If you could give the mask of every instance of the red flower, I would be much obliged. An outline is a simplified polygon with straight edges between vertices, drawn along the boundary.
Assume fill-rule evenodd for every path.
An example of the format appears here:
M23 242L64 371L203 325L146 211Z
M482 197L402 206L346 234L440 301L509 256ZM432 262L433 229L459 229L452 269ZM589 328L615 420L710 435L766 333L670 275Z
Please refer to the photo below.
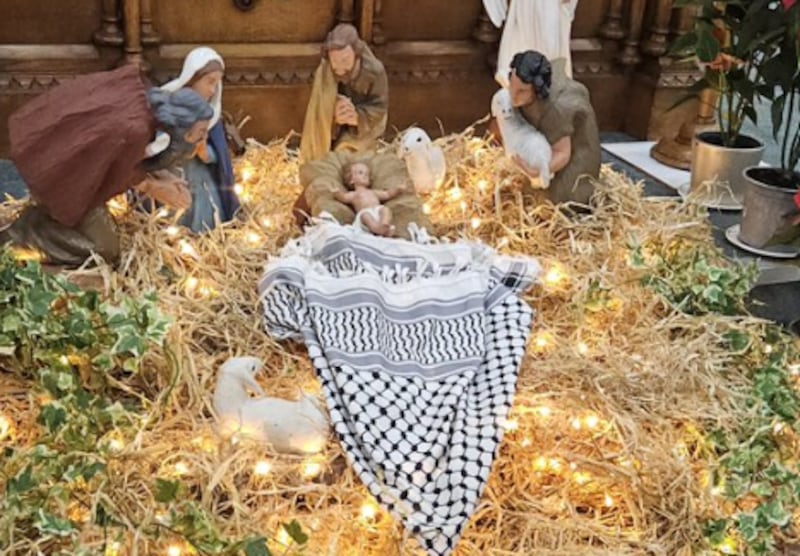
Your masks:
M797 2L797 0L782 0L782 4L785 12L786 11L787 11L794 6Z
M800 190L798 190L798 192L794 197L794 201L797 207L800 209Z

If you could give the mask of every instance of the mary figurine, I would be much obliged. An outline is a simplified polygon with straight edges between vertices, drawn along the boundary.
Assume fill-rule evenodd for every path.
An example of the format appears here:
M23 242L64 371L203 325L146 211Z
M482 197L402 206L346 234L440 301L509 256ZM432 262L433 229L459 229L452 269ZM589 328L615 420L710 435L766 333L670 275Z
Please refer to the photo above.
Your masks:
M189 185L192 198L191 206L182 217L179 223L198 233L214 228L217 220L223 222L230 221L240 206L234 190L234 182L232 166L221 115L222 80L224 73L224 61L216 51L208 47L198 47L191 51L185 59L181 73L178 78L162 86L163 90L172 92L182 88L191 88L207 100L214 110L207 141L199 146L192 157L183 166L184 178ZM153 154L165 149L169 142L168 136L162 135L148 146L148 154Z

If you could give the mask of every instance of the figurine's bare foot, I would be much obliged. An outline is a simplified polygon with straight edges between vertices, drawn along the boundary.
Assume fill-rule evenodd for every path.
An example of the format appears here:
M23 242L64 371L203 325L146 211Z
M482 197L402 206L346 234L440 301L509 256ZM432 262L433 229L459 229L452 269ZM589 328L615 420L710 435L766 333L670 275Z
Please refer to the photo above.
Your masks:
M379 236L390 237L394 235L395 230L395 226L376 222L374 224L368 225L369 230L375 235Z

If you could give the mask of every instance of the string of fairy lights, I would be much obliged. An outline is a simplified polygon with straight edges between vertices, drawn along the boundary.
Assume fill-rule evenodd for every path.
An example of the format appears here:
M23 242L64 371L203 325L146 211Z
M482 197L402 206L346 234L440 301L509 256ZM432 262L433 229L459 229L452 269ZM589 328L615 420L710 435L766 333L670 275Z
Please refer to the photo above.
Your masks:
M615 511L621 503L623 485L573 461L545 453L533 454L536 430L550 431L557 428L561 433L575 436L577 440L605 436L613 442L617 434L614 423L595 411L563 409L552 403L538 403L518 396L504 425L507 441L524 450L524 456L529 459L530 478L541 483L561 481L581 489L592 501L597 514ZM493 189L486 178L459 180L457 171L454 178L430 195L423 204L424 213L442 216L458 212L465 223L465 230L478 231L484 223L480 213L468 214L470 207L485 207ZM261 245L282 216L272 214L249 219L244 227L230 232L234 239L253 247ZM245 159L237 168L239 178L234 189L244 205L254 203L264 191L258 191L258 171ZM565 292L571 280L570 273L561 263L551 262L539 279L545 293ZM181 257L197 262L203 259L184 228L170 224L161 230L176 246ZM207 279L189 273L180 283L181 291L189 298L207 298L219 295L218 285ZM528 353L541 359L562 346L553 332L542 328L529 338ZM314 454L295 464L299 477L308 482L325 473L325 458ZM374 527L391 520L381 520L382 510L370 496L365 496L358 511L358 519L365 526ZM254 482L265 481L276 472L277 459L260 458L253 464L251 472ZM162 463L163 474L175 478L190 478L194 471L187 459ZM218 435L203 433L189 440L193 449L212 454L221 447ZM8 414L0 412L0 443L16 442L18 423ZM120 431L113 431L102 440L102 449L122 457L127 447ZM68 518L83 524L92 518L86 506L77 505L68 509ZM163 550L169 556L181 556L195 552L186 542L173 542ZM123 196L110 200L107 207L118 217L132 210ZM487 155L488 149L483 141L472 139L466 143L475 161ZM593 357L593 347L589 341L579 338L572 347L579 357ZM633 457L619 455L615 463L636 473L642 464ZM736 539L727 536L716 549L725 554L734 554L738 549ZM273 540L283 547L290 547L293 542L285 528L278 528ZM14 255L21 260L41 260L41 255L29 250L17 250ZM105 556L117 556L123 549L122 544L114 540L106 545ZM681 440L674 448L679 457L690 457L688 447ZM505 249L512 243L507 235L497 239L497 249ZM607 305L612 312L618 310L622 301L612 297ZM712 495L721 497L723 484L710 485ZM161 510L154 518L166 524L170 517ZM170 211L160 208L155 218L169 218ZM791 367L792 374L800 381L800 363ZM53 400L43 393L37 400L42 406ZM235 433L226 440L233 445L240 444L240 438ZM281 468L285 468L286 462L280 462Z

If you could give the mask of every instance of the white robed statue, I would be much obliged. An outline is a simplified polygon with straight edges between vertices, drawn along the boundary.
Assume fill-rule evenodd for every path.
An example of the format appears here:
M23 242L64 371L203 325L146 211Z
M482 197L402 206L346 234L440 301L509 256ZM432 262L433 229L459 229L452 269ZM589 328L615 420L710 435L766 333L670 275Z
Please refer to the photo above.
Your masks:
M551 61L561 58L565 60L566 73L568 77L572 78L572 69L570 49L570 41L571 29L578 0L483 0L484 6L493 24L499 28L505 24L500 44L495 78L501 86L508 87L510 64L514 54L528 50L534 50L543 54Z

